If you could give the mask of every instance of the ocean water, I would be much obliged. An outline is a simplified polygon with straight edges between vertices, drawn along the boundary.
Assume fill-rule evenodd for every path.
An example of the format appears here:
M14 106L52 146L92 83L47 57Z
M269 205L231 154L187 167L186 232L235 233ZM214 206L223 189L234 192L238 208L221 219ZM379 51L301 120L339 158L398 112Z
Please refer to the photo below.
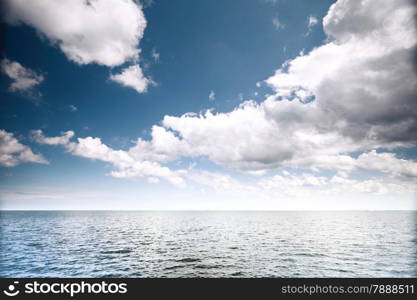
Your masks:
M417 276L417 212L406 211L396 212L155 212L3 212L1 216L0 257L0 277L7 277L413 277Z

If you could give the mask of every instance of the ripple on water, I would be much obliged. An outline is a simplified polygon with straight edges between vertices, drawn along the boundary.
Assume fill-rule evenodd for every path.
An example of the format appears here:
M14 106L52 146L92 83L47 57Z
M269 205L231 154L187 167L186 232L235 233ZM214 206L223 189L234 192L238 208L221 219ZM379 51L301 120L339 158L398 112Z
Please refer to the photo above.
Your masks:
M102 254L125 254L130 253L133 251L130 249L120 249L118 250L109 250L99 252Z
M183 259L179 259L175 260L178 262L189 263L197 262L201 262L201 259L197 258L181 258Z
M417 212L397 212L180 212L176 213L146 212L0 212L2 258L0 272L1 277L158 277L319 277L334 276L357 277L417 277L417 267L415 251L417 240L413 235L417 227Z

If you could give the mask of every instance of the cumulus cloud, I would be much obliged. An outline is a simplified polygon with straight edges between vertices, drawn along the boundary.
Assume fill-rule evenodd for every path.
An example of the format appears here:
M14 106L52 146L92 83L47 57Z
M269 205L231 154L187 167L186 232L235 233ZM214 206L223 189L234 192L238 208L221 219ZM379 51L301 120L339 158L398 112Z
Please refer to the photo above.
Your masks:
M13 134L6 131L0 128L0 166L5 167L13 167L23 163L31 162L36 163L44 164L48 164L48 161L40 154L34 154L31 149L27 146L22 144L15 138Z
M417 177L417 162L415 162L408 160L397 158L394 153L377 153L374 149L373 151L366 153L361 154L358 158L356 164L359 167L366 169L378 171L394 175L400 177L413 178Z
M206 157L212 162L225 168L262 176L256 188L273 190L287 185L289 194L301 190L305 193L318 190L331 192L336 195L352 189L361 193L385 193L391 191L413 190L410 178L416 177L416 162L399 158L393 151L399 147L413 147L417 139L417 81L413 69L413 57L417 43L417 35L414 25L415 7L407 0L393 2L389 0L373 1L338 0L329 10L323 21L324 30L328 38L325 43L288 61L269 78L265 82L273 91L263 102L245 101L230 112L216 113L210 110L199 114L189 113L179 116L165 116L160 125L153 126L150 140L138 139L129 150L115 150L102 143L99 138L88 137L64 144L66 148L72 154L111 163L115 169L110 175L121 178L136 177L146 177L149 182L155 183L157 179L162 178L179 185L185 185L185 180L223 190L240 190L239 182L224 174L214 174L192 170L171 170L163 164L183 158ZM352 179L349 175L363 169L382 174L365 180ZM283 168L296 169L303 175L281 174L267 177L266 172L277 172ZM311 174L321 170L329 170L338 174L324 176Z
M54 45L58 46L68 59L78 64L82 65L94 63L110 67L118 66L128 62L133 64L124 69L121 74L112 75L111 79L125 86L131 87L140 93L146 92L147 87L152 81L146 78L138 64L140 52L139 44L142 38L147 24L142 7L139 2L132 0L63 0L59 1L49 0L34 0L29 2L22 0L5 0L3 5L5 21L10 24L17 25L22 23L34 27L39 34L45 37ZM156 51L153 56L157 55Z
M412 58L417 42L417 36L414 24L415 7L407 0L398 2L384 1L383 7L375 1L354 1L340 0L330 8L324 20L324 29L331 41L287 62L265 81L275 92L260 104L248 100L229 113L215 113L208 111L202 114L186 114L180 117L166 116L161 124L173 133L182 149L197 155L205 156L217 164L242 171L258 171L283 167L321 169L352 170L356 164L350 153L368 151L381 148L393 148L401 146L413 146L417 138L417 103L414 98L417 93L417 81L412 68Z
M229 113L214 113L210 111L197 115L188 113L180 117L165 116L162 122L167 134L171 132L170 144L178 147L174 152L184 151L184 155L205 156L217 164L242 171L259 171L281 167L320 169L352 170L357 165L349 153L369 151L381 148L393 149L402 146L413 146L417 138L417 106L414 98L417 93L417 81L412 68L412 58L417 42L417 36L414 24L415 7L407 0L394 3L385 0L384 7L374 1L353 1L341 0L331 6L323 22L325 31L330 39L327 43L288 61L272 76L265 81L275 92L263 102L246 101Z
M416 140L417 105L414 100L417 92L417 81L412 68L412 58L416 45L417 36L414 24L415 7L407 0L397 2L383 1L383 5L376 1L350 1L342 0L332 5L323 21L325 31L331 41L324 45L316 48L306 55L302 55L288 62L266 81L276 92L271 98L276 100L293 99L290 112L293 116L301 114L300 107L296 103L316 100L306 105L311 107L299 123L308 126L325 134L334 133L350 139L363 148L393 147L409 144ZM281 118L281 108L277 107L274 118ZM311 123L313 117L317 122Z
M122 70L122 72L118 74L112 74L110 77L111 80L116 82L124 86L132 88L139 93L143 93L147 91L148 86L154 84L153 81L145 77L141 68L138 64L126 68Z
M268 100L260 104L251 101L245 102L231 112L214 114L211 110L199 115L188 114L178 117L166 116L161 123L176 141L170 143L175 145L186 155L191 152L194 156L205 156L217 164L242 171L258 171L276 168L281 166L304 167L333 168L336 161L340 168L350 168L350 157L340 153L359 149L350 139L343 140L342 136L336 133L323 134L313 128L300 125L300 120L310 107L298 102L302 109L297 115L291 114L292 102L288 101L277 102L277 101ZM282 120L278 121L271 117L279 105L281 110Z
M32 70L28 68L23 67L19 62L13 61L5 58L0 62L1 71L10 78L12 82L9 88L11 91L26 92L31 91L37 86L42 83L44 79L43 75L39 74Z
M163 166L156 161L155 153L146 153L146 149L139 138L135 146L128 150L115 150L103 143L100 138L89 137L83 138L77 138L76 142L69 141L75 134L71 131L64 132L61 136L51 137L45 137L41 130L36 130L31 133L35 141L41 144L54 145L63 145L67 151L73 155L90 159L103 161L111 164L116 169L111 171L110 175L116 178L147 178L148 182L156 183L158 178L162 178L179 187L184 187L187 185L181 175L185 171L175 171ZM154 157L154 161L149 159ZM151 145L148 149L152 149ZM165 160L160 158L161 161Z
M7 22L11 24L23 23L33 27L53 44L57 45L69 59L79 64L95 63L107 66L116 66L131 60L137 60L139 55L138 45L146 26L146 21L141 7L137 2L129 0L94 0L90 1L80 0L63 0L59 1L49 0L38 1L6 0L4 4L4 15Z

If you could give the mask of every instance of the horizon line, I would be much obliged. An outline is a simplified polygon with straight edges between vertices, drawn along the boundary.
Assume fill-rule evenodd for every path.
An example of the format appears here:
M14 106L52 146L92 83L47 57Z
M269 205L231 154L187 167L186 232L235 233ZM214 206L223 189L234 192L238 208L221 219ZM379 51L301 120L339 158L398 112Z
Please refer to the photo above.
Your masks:
M247 210L243 209L239 210L215 209L155 209L0 209L0 212L401 212L399 211L417 212L417 209L347 209L319 210L313 210L309 209L305 210Z

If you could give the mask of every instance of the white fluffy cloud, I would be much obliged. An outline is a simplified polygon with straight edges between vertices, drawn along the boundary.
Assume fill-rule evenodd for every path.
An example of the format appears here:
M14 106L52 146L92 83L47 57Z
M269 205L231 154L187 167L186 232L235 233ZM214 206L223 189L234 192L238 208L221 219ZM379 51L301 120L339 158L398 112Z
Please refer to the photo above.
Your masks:
M203 114L186 114L180 117L166 116L161 123L179 140L176 144L188 153L207 157L217 164L245 171L257 171L276 168L281 166L318 169L351 169L354 165L350 153L357 151L368 151L384 147L413 146L417 138L417 105L415 98L417 91L417 81L413 69L413 57L417 42L417 35L414 25L415 8L408 0L396 1L354 1L340 0L331 7L323 22L325 31L329 37L329 42L289 61L270 78L265 81L275 92L260 104L250 101L245 102L231 112L215 114L209 111Z
M361 154L358 158L356 162L356 166L366 169L378 171L390 174L394 176L409 178L417 177L417 162L397 158L394 153L377 153L375 150L370 152Z
M346 138L335 132L324 133L300 123L304 114L308 114L309 109L314 109L313 105L297 104L286 100L281 102L269 100L259 104L250 101L242 104L232 112L215 114L209 111L199 115L187 114L180 117L166 116L161 124L166 128L166 134L170 134L172 139L170 143L177 148L170 147L171 151L178 151L184 155L205 156L215 163L226 167L243 171L260 171L284 166L308 168L330 169L335 168L350 169L352 165L352 157L341 153L348 151L355 151L359 148L350 138ZM282 119L278 120L272 117L279 106ZM294 104L299 106L300 110L295 114L291 111ZM158 139L158 135L152 139Z
M230 175L191 168L174 171L161 164L177 160L183 156L191 157L199 155L192 146L176 138L173 133L160 126L154 126L152 130L152 139L148 141L138 139L132 147L127 150L115 150L102 143L101 139L92 137L78 138L76 143L69 140L75 135L72 131L68 131L57 137L45 137L40 129L32 132L33 139L41 144L56 145L63 145L67 151L73 155L106 162L111 164L115 169L109 174L116 178L146 178L149 183L158 183L160 177L179 187L185 187L188 182L210 188L217 192L236 195L250 194L265 197L271 197L276 193L288 196L306 196L312 192L325 195L352 192L362 193L383 194L394 192L402 193L416 191L413 178L417 177L417 163L412 161L397 158L394 153L379 153L372 151L364 153L355 159L346 155L331 157L315 158L314 164L317 169L325 168L340 171L335 175L330 177L309 173L295 175L283 170L280 175L270 176L264 176L262 172L254 175L261 176L257 184L251 184L241 183ZM348 174L359 170L363 169L385 173L390 176L379 176L365 180L348 179Z
M33 27L41 34L48 38L50 42L57 45L69 59L79 64L96 63L107 66L116 66L128 61L138 59L139 51L138 46L146 26L146 21L141 6L133 0L62 0L58 1L52 0L35 0L31 1L19 0L5 0L4 5L6 21L12 24L24 23Z
M0 128L0 166L5 167L13 167L18 165L22 163L30 162L44 164L48 164L48 162L42 155L38 154L34 154L31 149L27 146L22 144L10 133Z
M417 89L417 82L413 67L413 58L417 41L417 34L414 24L415 6L409 1L352 1L340 0L332 6L323 21L325 31L331 41L324 45L316 48L306 55L302 55L288 62L266 81L274 90L275 94L272 98L277 100L291 98L298 102L307 102L314 98L314 109L309 110L301 122L326 134L332 131L352 139L364 148L381 147L392 147L409 144L416 140L417 106L415 100ZM291 114L299 114L299 107L294 104L291 109ZM318 122L310 123L311 118L315 118ZM281 109L277 108L278 117Z
M287 62L265 81L274 91L264 102L245 101L231 112L225 113L206 112L198 114L188 113L181 116L164 116L161 125L153 126L150 141L138 139L133 147L127 150L115 150L103 144L100 139L89 137L66 143L65 147L72 154L111 163L115 169L110 175L117 177L146 177L149 182L156 183L161 177L177 185L185 185L185 180L223 190L239 190L243 185L228 175L187 170L173 171L162 164L186 157L205 157L216 164L231 169L262 176L255 189L273 189L286 186L291 189L283 192L291 194L301 190L305 195L318 189L336 195L352 189L361 193L374 192L378 194L394 191L413 190L410 179L416 176L416 162L399 158L393 153L374 151L383 148L393 150L397 147L414 146L417 139L417 105L415 98L417 91L417 81L413 69L413 58L417 43L417 36L414 24L415 7L407 0L393 2L389 0L371 1L340 0L330 8L322 23L329 40L324 44ZM353 179L348 175L364 169L383 174L364 180ZM263 176L269 170L276 172L281 168L301 169L302 175L282 174L270 177ZM311 174L322 169L330 170L338 174L324 176ZM351 154L355 152L363 153L356 158Z
M31 1L17 0L4 0L4 14L6 22L16 25L22 23L34 27L41 35L46 37L53 45L57 45L70 60L81 65L95 63L110 67L118 66L127 62L134 63L129 67L125 68L120 74L113 75L109 78L125 86L131 87L140 93L145 92L152 81L145 77L138 63L140 52L139 44L143 36L147 23L141 5L135 0L62 0L58 1L50 0L35 0Z
M111 74L110 79L124 86L129 87L135 89L139 93L143 93L147 91L148 86L154 84L153 81L145 77L141 68L138 64L130 66L124 69L118 74Z
M114 166L115 170L111 171L110 175L116 178L146 178L152 183L156 183L158 178L162 178L175 185L183 188L186 184L181 175L182 171L173 171L167 167L161 166L156 160L155 153L147 152L153 150L151 145L146 149L143 141L139 139L136 145L127 151L121 150L115 150L102 143L101 139L92 137L78 138L76 142L69 141L75 134L71 131L64 132L61 136L51 137L44 137L42 130L34 130L32 134L33 139L40 144L55 145L63 145L67 151L73 155L90 159L103 161L109 163Z
M407 197L417 192L417 188L414 183L410 181L392 180L391 178L381 177L370 178L365 180L360 180L348 178L337 174L333 176L329 177L305 173L298 175L291 174L285 171L280 174L260 179L258 182L258 187L267 194L310 199L317 199L324 196L339 197L342 195L349 195L349 197L356 195L386 195L388 194Z
M413 69L413 57L417 42L417 36L414 24L415 7L407 0L397 2L385 1L383 7L376 1L353 1L341 0L332 6L324 20L324 29L330 38L329 42L288 62L266 81L273 89L275 93L260 104L250 101L245 102L231 112L215 114L209 111L199 115L189 113L179 117L167 116L161 122L170 138L171 153L177 151L179 156L205 156L219 165L243 171L259 171L284 167L351 171L359 167L380 171L385 171L370 162L371 157L378 155L378 159L397 163L397 170L385 168L390 173L413 174L415 162L397 159L394 154L377 154L372 150L384 147L413 146L417 138L417 106L414 98L417 93L417 81ZM155 152L161 153L163 143L152 140ZM367 151L355 161L349 154L357 151Z
M10 90L13 91L27 92L31 90L41 83L44 79L43 75L38 74L34 71L28 68L23 67L19 62L13 61L5 58L0 62L1 71L9 77L12 81L10 86Z
M52 137L45 137L42 132L41 130L34 130L31 132L31 136L34 141L40 144L53 145L65 145L69 143L70 139L74 136L74 132L70 131L64 132L62 136Z

